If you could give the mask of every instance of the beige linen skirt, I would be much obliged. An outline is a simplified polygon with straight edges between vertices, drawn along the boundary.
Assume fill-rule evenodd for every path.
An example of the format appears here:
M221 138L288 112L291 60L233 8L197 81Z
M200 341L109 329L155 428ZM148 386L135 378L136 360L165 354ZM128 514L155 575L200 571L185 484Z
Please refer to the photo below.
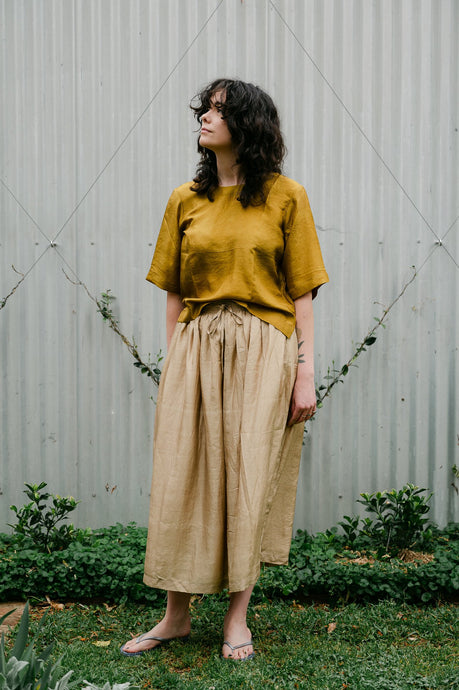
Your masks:
M298 355L296 333L288 338L273 326L259 319L232 301L206 307L200 316L190 323L177 323L161 378L155 420L153 472L144 581L148 586L181 592L212 593L227 588L231 591L242 591L257 581L261 563L286 564L290 547L303 429L302 423L286 428L290 399L295 379Z

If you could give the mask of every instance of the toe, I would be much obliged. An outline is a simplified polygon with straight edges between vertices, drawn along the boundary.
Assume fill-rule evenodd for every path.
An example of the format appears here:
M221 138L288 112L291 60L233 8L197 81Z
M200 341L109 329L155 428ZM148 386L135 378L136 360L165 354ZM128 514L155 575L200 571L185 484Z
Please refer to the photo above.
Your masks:
M143 639L146 635L146 634L141 635L130 640L121 648L124 652L133 654L138 652L143 651L154 648L159 643L154 641L147 641Z
M121 648L122 651L128 653L133 653L139 651L138 643L135 637L124 644Z
M135 638L133 638L126 643L120 648L124 651L128 652L133 651L132 648L135 643Z
M228 645L224 644L222 651L222 656L227 659L240 660L246 659L248 657L253 653L253 645L249 644L239 648L231 649Z
M240 657L238 658L247 658L249 655L253 653L253 646L251 645L247 645L239 650L240 652Z
M225 659L228 658L233 658L233 652L230 647L226 644L223 644L222 649L222 655Z

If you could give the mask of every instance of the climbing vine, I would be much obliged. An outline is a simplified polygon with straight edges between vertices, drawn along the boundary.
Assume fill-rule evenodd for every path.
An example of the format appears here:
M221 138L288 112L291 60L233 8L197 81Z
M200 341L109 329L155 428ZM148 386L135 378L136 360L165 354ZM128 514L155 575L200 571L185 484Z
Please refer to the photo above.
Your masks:
M406 282L401 291L389 306L385 307L380 317L373 317L376 322L374 326L370 329L362 340L356 345L353 353L349 359L338 370L334 366L328 368L327 374L324 378L328 383L320 385L316 390L317 404L318 409L323 406L323 401L330 395L332 390L336 384L344 382L344 377L349 373L350 367L356 366L355 362L362 353L367 351L367 348L374 344L377 338L375 334L380 327L385 328L386 324L384 323L390 311L401 298L409 286L415 279L417 274L414 266L412 266L413 273L410 279Z
M151 362L149 354L147 362L143 360L140 355L135 342L134 337L132 337L132 342L124 335L120 329L119 322L114 316L112 308L112 302L117 298L108 290L102 293L100 299L96 299L82 281L73 281L63 269L65 276L72 284L82 286L85 290L89 297L97 305L97 312L101 314L104 321L108 322L109 327L119 336L135 360L133 364L143 373L150 377L156 385L159 385L161 371L159 367L160 363L163 359L161 351L156 355L156 362Z
M21 277L20 279L17 283L12 289L5 297L0 300L0 310L4 308L9 298L14 294L17 289L25 279L25 275L21 273L12 265L12 269L18 274L22 276Z
M337 369L334 363L327 369L327 373L323 378L325 382L316 388L317 408L322 407L325 399L330 396L332 390L339 383L343 383L351 367L356 366L356 361L360 355L376 342L377 338L376 333L380 327L385 328L385 322L390 311L401 298L409 286L418 275L413 265L413 273L409 280L405 283L401 291L389 305L383 309L381 316L374 317L375 323L368 331L362 340L357 343L353 352L347 361ZM139 369L142 374L146 374L158 386L161 374L160 364L163 359L161 351L156 355L156 361L151 361L149 354L147 361L142 359L133 336L132 341L121 331L119 322L113 314L112 303L116 298L109 289L102 293L99 299L93 296L86 285L81 280L73 281L63 269L65 276L72 284L83 287L89 297L97 307L97 311L108 324L111 329L120 337L134 359L133 365ZM7 301L23 281L25 276L18 271L12 268L22 277L9 294L0 301L0 311L5 306Z
M336 385L344 382L344 377L348 374L351 367L356 366L355 362L360 355L376 342L377 338L376 333L379 328L385 328L385 322L390 311L401 298L409 286L414 280L417 274L413 265L413 274L403 287L401 291L389 305L383 309L381 316L373 318L376 322L369 330L361 341L356 344L354 351L347 361L338 370L334 365L327 370L327 374L324 378L325 383L316 388L317 408L322 407L325 399L330 396L331 392ZM141 372L151 378L155 384L159 385L161 371L159 367L163 357L160 350L153 364L150 360L150 355L147 362L142 360L133 337L133 343L121 332L118 321L115 317L112 310L112 302L116 299L109 289L102 293L98 300L94 297L83 282L71 280L64 270L64 273L69 281L84 288L89 296L97 306L97 310L110 327L122 340L135 360L134 364Z

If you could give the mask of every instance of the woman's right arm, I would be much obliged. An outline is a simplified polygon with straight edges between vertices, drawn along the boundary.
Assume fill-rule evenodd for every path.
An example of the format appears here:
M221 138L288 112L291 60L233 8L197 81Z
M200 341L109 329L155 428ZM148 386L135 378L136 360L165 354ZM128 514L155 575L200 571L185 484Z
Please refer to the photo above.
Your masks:
M171 292L167 292L166 321L167 348L169 349L173 333L179 316L184 307L184 306L179 294Z

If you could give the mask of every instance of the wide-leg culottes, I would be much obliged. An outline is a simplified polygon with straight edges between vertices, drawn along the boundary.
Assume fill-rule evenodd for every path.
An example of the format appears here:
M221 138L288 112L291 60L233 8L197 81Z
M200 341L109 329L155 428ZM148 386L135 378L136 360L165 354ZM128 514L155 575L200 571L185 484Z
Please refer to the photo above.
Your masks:
M200 316L190 323L177 323L161 378L155 418L153 471L144 582L149 586L182 592L211 593L227 588L231 591L242 591L257 581L261 563L286 564L290 548L303 430L302 424L286 428L290 400L296 375L298 354L296 333L288 338L273 326L259 319L232 301L206 307Z

